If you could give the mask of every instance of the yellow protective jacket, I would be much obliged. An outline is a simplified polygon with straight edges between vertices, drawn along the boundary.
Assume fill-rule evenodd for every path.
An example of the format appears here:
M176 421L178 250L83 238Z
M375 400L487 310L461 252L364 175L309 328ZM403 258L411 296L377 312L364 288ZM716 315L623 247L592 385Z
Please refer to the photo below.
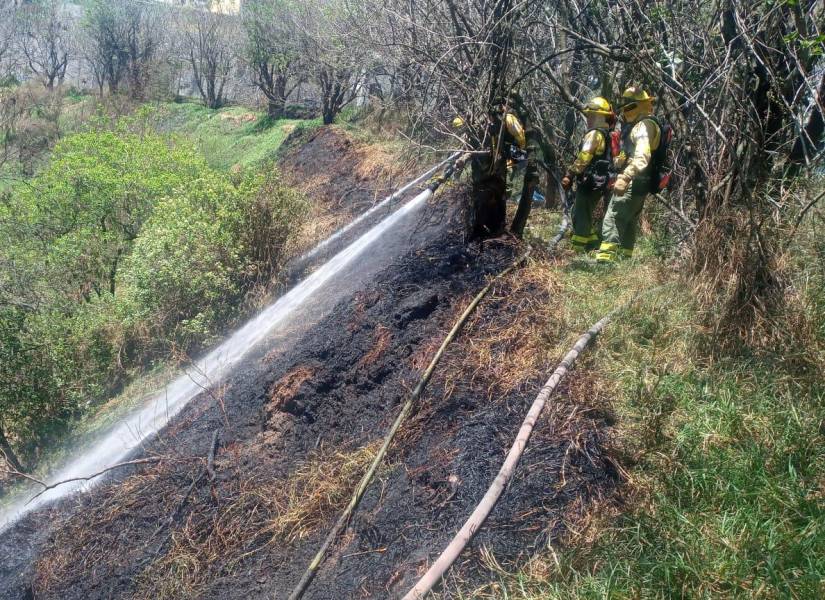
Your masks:
M522 150L526 148L526 133L523 125L517 116L511 113L507 113L505 117L505 125L507 132L513 139L518 147Z
M607 141L603 132L598 129L592 129L585 134L577 157L568 170L573 174L577 175L581 175L591 163L596 156L602 156L606 150Z
M661 141L661 131L656 122L650 118L644 117L633 125L628 134L622 136L622 151L615 160L616 170L620 172L619 177L629 180L647 173L651 160L653 151L657 149Z

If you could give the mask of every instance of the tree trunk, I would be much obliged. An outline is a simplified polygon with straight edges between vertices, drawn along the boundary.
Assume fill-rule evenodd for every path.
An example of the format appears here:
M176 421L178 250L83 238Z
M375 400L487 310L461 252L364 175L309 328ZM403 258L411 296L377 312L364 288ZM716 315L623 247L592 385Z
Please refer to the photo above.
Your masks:
M275 119L279 119L283 117L285 109L285 102L282 100L275 100L269 99L267 107L267 113L270 118Z
M4 456L7 463L15 470L19 472L24 472L25 470L11 447L5 435L2 425L0 425L0 453Z

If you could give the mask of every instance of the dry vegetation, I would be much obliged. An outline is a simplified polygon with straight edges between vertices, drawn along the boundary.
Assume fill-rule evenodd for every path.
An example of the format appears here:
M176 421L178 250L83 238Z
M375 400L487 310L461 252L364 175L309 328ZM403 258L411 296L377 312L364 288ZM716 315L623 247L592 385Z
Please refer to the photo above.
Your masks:
M252 472L243 474L236 471L235 465L246 462L242 457L256 455L262 450L257 443L247 447L230 449L222 460L216 462L216 469L232 472L231 477L223 477L214 487L212 493L218 501L218 507L208 500L193 507L185 522L172 533L169 548L141 575L137 598L193 598L198 596L204 585L229 574L244 560L259 553L265 553L271 545L284 546L315 532L318 526L342 508L348 499L352 482L358 478L377 450L375 444L348 452L321 448L286 480L272 478L267 468L253 468Z
M205 459L164 459L161 463L126 478L123 483L109 487L93 506L86 506L65 521L37 564L37 588L43 592L61 587L77 576L110 577L141 564L134 598L198 598L206 585L234 573L237 566L253 555L266 556L273 547L280 549L317 532L318 527L334 515L348 501L352 483L358 479L377 451L377 443L351 450L318 448L286 478L275 476L273 467L255 459L266 454L263 438L244 444L233 444L220 450L214 464L215 478L203 489L188 485L204 476ZM136 545L121 535L134 525L133 520L158 524L154 534L143 544Z
M825 548L825 533L818 524L823 509L821 472L825 459L820 445L824 395L817 374L825 370L822 297L814 282L822 281L821 267L810 261L820 244L808 236L814 229L804 227L794 248L795 256L785 255L781 267L786 276L782 309L771 313L772 323L738 323L751 334L772 331L770 339L750 338L748 353L719 344L718 320L727 314L704 280L656 260L655 234L647 237L637 258L614 269L602 269L571 254L534 262L520 273L524 280L553 289L538 317L519 342L554 361L568 348L573 338L606 312L635 295L636 299L580 360L563 395L554 398L549 410L583 419L594 418L609 435L603 449L624 482L617 493L588 503L567 514L565 534L546 549L513 562L512 557L481 549L477 555L491 580L482 586L463 580L461 570L454 571L442 595L446 598L570 598L703 596L708 597L820 597L825 566L819 558ZM539 240L546 230L539 212L532 232ZM486 361L496 343L488 344L477 356ZM651 222L657 227L657 208L652 207ZM568 438L575 448L576 434Z

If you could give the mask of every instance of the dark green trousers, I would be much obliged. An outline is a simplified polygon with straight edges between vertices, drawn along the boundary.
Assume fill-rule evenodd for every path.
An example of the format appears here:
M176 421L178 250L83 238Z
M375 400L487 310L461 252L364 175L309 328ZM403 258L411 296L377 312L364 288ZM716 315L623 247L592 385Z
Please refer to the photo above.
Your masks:
M610 262L614 260L620 255L626 257L632 256L638 235L640 217L646 197L650 190L650 179L646 177L634 179L624 194L620 195L613 194L608 205L602 227L602 241L597 261Z
M599 239L593 220L593 212L602 196L602 192L580 184L577 188L572 217L573 221L573 232L571 238L571 245L576 252L583 252L597 248Z

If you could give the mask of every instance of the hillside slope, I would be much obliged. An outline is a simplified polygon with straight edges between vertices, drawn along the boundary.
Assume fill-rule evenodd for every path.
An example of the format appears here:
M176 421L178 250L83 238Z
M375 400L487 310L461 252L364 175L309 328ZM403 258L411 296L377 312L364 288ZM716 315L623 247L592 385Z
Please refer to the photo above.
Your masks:
M481 252L464 247L454 229L443 230L447 198L430 210L429 223L439 237L398 261L353 298L341 304L286 352L259 354L227 382L220 404L206 394L197 400L165 435L147 448L147 453L171 458L80 499L71 514L62 514L32 572L37 598L128 597L207 598L284 597L307 564L404 397L468 296L511 260L517 248L495 242ZM507 332L522 319L518 307L544 293L538 286L506 281L472 327L471 336L497 330L504 336L489 348L495 361L486 374L461 359L472 351L468 340L451 351L448 362L363 503L355 520L306 597L343 598L393 596L409 585L431 551L441 546L484 490L499 466L499 459L533 394L539 371L517 384L507 377L508 365L525 351ZM585 426L554 411L543 421L517 480L478 542L514 556L559 535L564 520L614 485L615 473L600 457L600 432L589 419ZM220 431L221 447L215 462L216 480L199 482L184 503L185 493L203 465L195 458L207 455L212 431ZM527 526L512 527L527 514L532 518ZM577 438L577 451L570 453L570 436Z

